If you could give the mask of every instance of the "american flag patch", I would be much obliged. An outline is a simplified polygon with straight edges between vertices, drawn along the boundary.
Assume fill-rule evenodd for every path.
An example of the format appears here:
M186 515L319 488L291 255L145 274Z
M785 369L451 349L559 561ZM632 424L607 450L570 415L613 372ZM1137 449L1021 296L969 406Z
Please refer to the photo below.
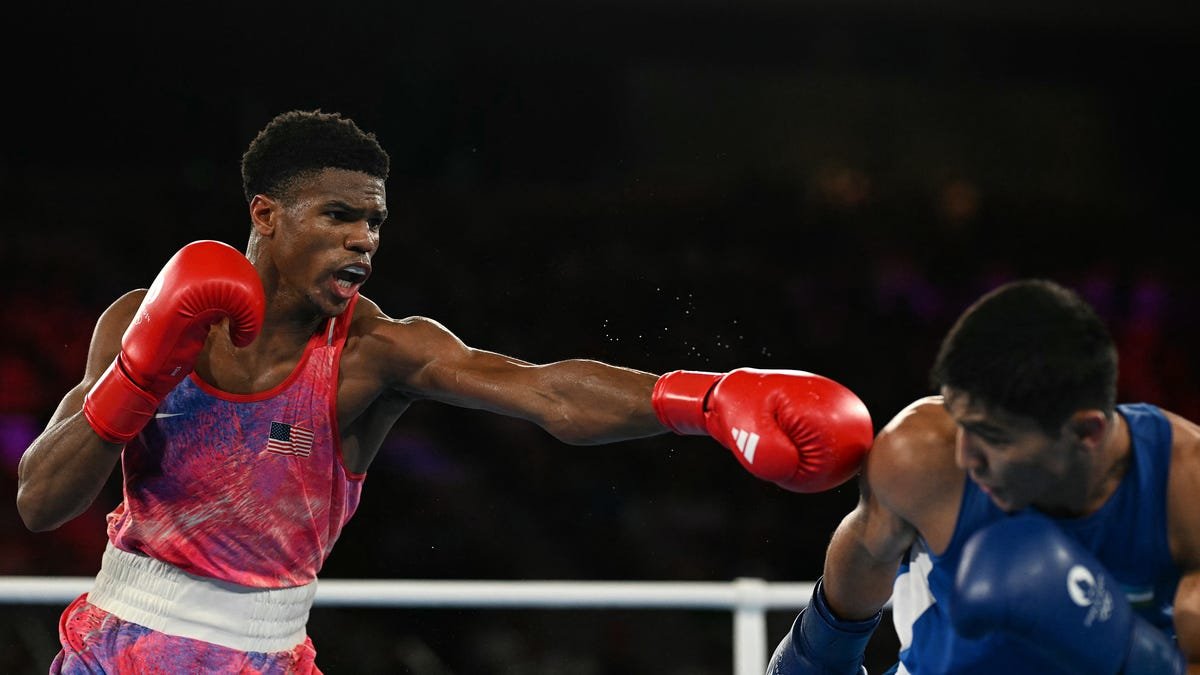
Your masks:
M272 421L266 447L267 451L279 454L307 457L310 453L314 435L312 431L288 424Z

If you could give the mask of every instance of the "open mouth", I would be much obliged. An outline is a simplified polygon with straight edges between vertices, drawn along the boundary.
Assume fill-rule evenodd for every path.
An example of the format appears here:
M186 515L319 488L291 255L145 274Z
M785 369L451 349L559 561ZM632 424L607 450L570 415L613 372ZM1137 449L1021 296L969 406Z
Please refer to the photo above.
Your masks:
M370 275L370 266L356 264L344 267L334 272L332 287L334 294L344 299L349 299L354 295Z
M351 265L337 271L334 275L338 285L344 289L350 289L360 285L365 282L369 273L366 268L358 265Z

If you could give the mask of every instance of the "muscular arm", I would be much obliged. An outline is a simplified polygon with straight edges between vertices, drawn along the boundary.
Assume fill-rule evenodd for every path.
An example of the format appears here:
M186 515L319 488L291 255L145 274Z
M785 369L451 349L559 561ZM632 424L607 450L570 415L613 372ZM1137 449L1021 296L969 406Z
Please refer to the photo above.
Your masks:
M860 481L861 497L856 509L845 517L833 535L826 555L823 578L828 603L838 617L851 621L867 619L875 615L886 603L891 596L893 583L901 558L916 536L914 529L872 495L868 480L864 476Z
M898 414L880 433L868 456L860 482L860 503L839 525L827 551L823 581L829 605L838 616L847 620L859 620L872 616L882 608L891 595L896 572L902 557L920 533L936 552L945 547L957 513L957 504L961 496L962 473L955 465L953 456L954 428L937 397L918 400Z
M824 572L808 606L801 611L788 634L775 648L767 671L775 675L860 672L866 646L879 622L881 610L891 596L894 579L903 555L919 534L929 541L931 531L940 546L945 522L954 522L957 495L953 485L961 486L962 477L954 465L954 429L938 397L918 400L903 410L879 433L867 456L860 482L861 497L857 508L840 523L827 550Z
M539 365L484 350L470 348L436 321L421 317L395 321L379 315L371 319L363 339L365 353L375 355L383 368L387 386L412 398L433 400L463 407L485 410L535 422L563 442L581 445L644 437L666 432L651 407L651 394L657 375L580 358Z
M600 444L673 432L688 435L708 435L734 454L739 463L753 475L795 492L817 492L837 486L856 474L872 438L872 424L865 406L853 392L831 379L802 371L737 369L723 374L677 370L662 376L585 359L574 359L539 365L468 346L435 321L418 317L397 321L386 317L373 303L360 301L343 355L339 392L339 416L345 420L376 419L377 401L390 396L400 399L393 410L401 410L406 401L425 399L489 411L534 422L561 441L577 445ZM365 467L378 444L370 438L352 464Z
M1184 574L1177 591L1174 609L1178 643L1187 661L1189 675L1200 675L1200 572L1194 569Z
M1187 659L1189 675L1200 675L1200 513L1195 506L1195 495L1200 493L1200 427L1177 416L1172 416L1175 445L1173 453L1168 488L1169 536L1173 555L1182 573L1174 604L1174 619L1179 647Z
M561 441L579 445L604 443L659 434L667 431L654 414L649 401L657 375L583 359L566 360L542 365L528 364L489 352L471 349L454 365L440 361L426 370L425 391L430 398L463 406L483 409L535 422Z
M104 486L119 458L122 446L104 441L96 433L81 413L84 397L115 357L120 347L121 335L141 301L143 292L137 291L125 295L106 310L97 323L93 334L83 379L61 401L46 428L25 451L18 466L17 508L27 528L36 531L52 530L84 512L91 504Z

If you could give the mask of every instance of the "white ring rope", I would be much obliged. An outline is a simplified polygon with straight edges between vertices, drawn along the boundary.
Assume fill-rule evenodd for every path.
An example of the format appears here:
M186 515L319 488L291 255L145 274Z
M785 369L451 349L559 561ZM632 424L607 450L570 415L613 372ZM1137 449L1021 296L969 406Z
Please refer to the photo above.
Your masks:
M319 581L315 606L559 608L725 609L797 609L806 606L813 590L814 582L768 583L758 579L739 579L732 582L567 581L387 580L324 579ZM69 602L92 586L93 577L0 576L0 604L48 604Z
M315 606L507 608L526 609L618 608L700 610L725 610L733 613L733 672L737 675L762 675L769 655L765 612L772 609L797 610L807 605L816 582L779 583L756 578L738 578L731 582L587 581L536 581L336 579L319 580ZM91 589L93 577L0 576L0 604L65 604Z

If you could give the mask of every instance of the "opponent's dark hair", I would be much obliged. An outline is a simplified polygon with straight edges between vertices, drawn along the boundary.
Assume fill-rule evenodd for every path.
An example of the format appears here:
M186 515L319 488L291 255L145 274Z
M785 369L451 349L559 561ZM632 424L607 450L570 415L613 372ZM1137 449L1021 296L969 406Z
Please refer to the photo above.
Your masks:
M1110 415L1115 408L1118 359L1116 348L1106 325L1087 302L1075 292L1050 280L1029 279L1006 283L976 300L959 318L943 340L929 377L934 388L948 386L961 391L984 405L1034 419L1047 432L1054 434L1075 411L1094 407Z
M325 113L318 110L294 110L276 115L253 139L241 160L243 191L248 202L258 193L280 197L293 187L297 178L328 168L336 168L362 172L385 181L390 169L390 158L373 133L364 132L352 120L337 113Z

